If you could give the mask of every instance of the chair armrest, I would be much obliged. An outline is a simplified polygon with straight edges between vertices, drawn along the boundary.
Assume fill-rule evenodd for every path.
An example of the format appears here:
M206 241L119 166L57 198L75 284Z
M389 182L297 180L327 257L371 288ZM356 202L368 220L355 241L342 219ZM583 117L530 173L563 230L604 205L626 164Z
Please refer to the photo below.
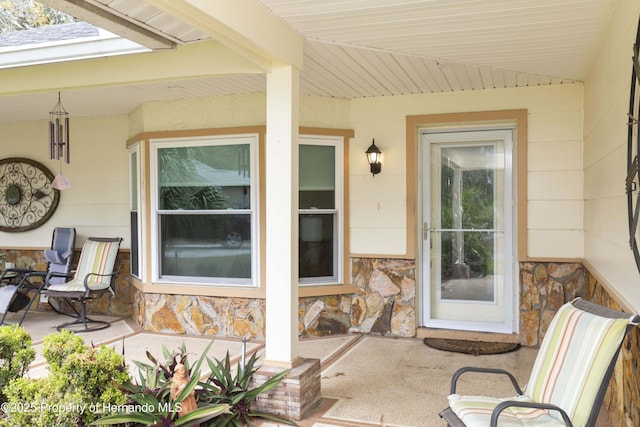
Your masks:
M5 272L12 273L22 274L26 274L37 270L28 269L28 268L13 267L13 268L6 269Z
M2 279L6 277L13 277L13 278L17 277L22 278L26 275L32 272L37 271L28 268L12 267L14 268L5 269L0 277L0 279Z
M473 372L506 375L510 380L516 391L518 395L522 395L523 393L514 376L509 372L503 369L495 368L468 367L462 367L455 372L452 378L451 385L451 394L455 394L456 392L457 381L462 374L468 372Z
M21 274L20 284L23 284L27 286L34 286L34 283L31 282L31 279L36 278L40 280L42 284L46 284L47 277L47 272L38 270L31 270Z
M46 271L35 270L31 270L29 271L24 273L25 276L30 277L46 277L47 273Z
M39 270L34 270L27 268L13 267L15 268L5 269L0 277L0 282L10 282L14 284L22 285L33 273L37 273Z
M120 273L119 269L109 274L105 274L91 273L86 274L83 281L85 288L86 291L91 291L87 283L89 279L89 277L95 276L96 277L111 277L112 279Z
M509 401L504 401L497 405L494 409L491 418L490 423L490 427L497 427L498 419L501 412L507 408L513 406L518 407L533 408L558 411L561 415L564 422L568 427L574 427L568 415L564 410L557 406L552 404L539 403L535 402Z
M47 284L51 278L58 278L62 277L68 279L72 278L74 274L72 273L67 273L48 271L50 272L46 272L45 281Z

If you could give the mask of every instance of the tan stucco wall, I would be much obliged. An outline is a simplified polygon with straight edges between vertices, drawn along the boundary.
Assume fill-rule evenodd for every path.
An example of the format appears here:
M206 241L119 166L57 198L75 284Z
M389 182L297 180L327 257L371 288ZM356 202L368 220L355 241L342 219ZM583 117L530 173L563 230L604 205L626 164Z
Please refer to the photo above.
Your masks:
M603 41L600 53L591 68L591 72L585 82L584 121L584 200L584 243L585 259L591 266L613 289L616 294L623 295L621 303L626 303L636 312L640 311L640 293L639 276L628 241L627 201L625 191L627 144L627 118L632 60L632 46L635 41L640 4L632 1L620 1Z
M265 125L266 121L266 98L264 94L257 93L244 95L211 97L191 100L168 101L147 103L141 106L132 113L131 130L131 136L144 132L225 127L233 127ZM304 97L300 103L300 125L307 127L325 127L337 129L349 129L351 125L349 118L349 101L334 98Z
M303 98L301 102L300 126L355 129L355 137L351 144L349 157L350 183L351 252L384 255L403 255L407 253L406 226L405 119L406 115L513 109L527 108L529 125L528 169L529 191L529 257L582 258L582 142L582 85L570 85L377 98L350 101L321 98ZM259 93L239 96L205 98L191 101L157 102L145 104L132 114L132 132L257 125L265 122L265 97ZM383 172L374 178L369 173L364 153L374 137L383 151Z
M405 116L478 111L528 109L528 225L528 257L582 258L582 109L582 86L578 84L571 85L534 87L367 99L359 99L351 102L351 123L356 135L351 145L350 165L351 169L351 252L386 255L401 255L406 253L406 229ZM382 173L373 178L368 172L363 153L373 137L383 153Z
M76 118L71 120L71 164L62 163L62 171L71 182L71 188L61 192L59 206L49 221L39 228L25 232L17 233L0 232L0 247L18 248L45 247L50 245L53 228L57 226L71 226L77 229L76 246L80 247L87 236L117 236L124 237L123 248L129 248L128 160L124 142L128 136L128 116L112 116L101 118ZM49 160L48 133L47 121L1 124L0 131L4 142L0 157L24 157L38 161L50 169L55 176L60 170L60 162Z
M526 108L529 113L529 172L529 256L576 258L582 257L581 218L582 171L579 159L581 154L582 85L569 85L364 99L351 101L319 98L303 98L301 103L300 126L355 129L355 137L351 144L349 158L350 184L351 252L394 256L407 254L406 224L405 117L409 115ZM63 165L64 174L72 181L72 188L63 192L60 206L52 219L42 228L18 235L3 233L2 245L21 247L46 245L55 225L76 225L80 238L92 234L121 235L126 238L123 247L128 247L128 159L124 141L142 131L172 130L255 125L265 123L265 97L259 93L239 96L204 98L188 101L146 103L127 116L72 120L72 163ZM47 159L46 122L9 124L0 126L1 133L17 142L5 156L20 155L42 161L56 174L59 165ZM370 175L364 153L373 138L383 151L383 172L374 178Z

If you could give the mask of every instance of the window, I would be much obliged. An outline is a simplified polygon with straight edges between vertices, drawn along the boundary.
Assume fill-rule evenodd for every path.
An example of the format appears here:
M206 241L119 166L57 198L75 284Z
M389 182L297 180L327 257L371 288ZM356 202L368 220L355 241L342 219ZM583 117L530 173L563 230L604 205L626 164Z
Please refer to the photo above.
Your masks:
M137 145L129 151L130 195L130 231L131 235L130 264L130 272L133 277L140 278L140 236L140 232L139 195L140 180L139 169L139 153Z
M129 141L132 260L132 276L138 278L133 283L145 292L197 295L263 297L265 284L264 247L267 232L261 197L265 192L262 165L266 166L266 159L260 157L266 143L264 125L241 128L227 128L140 134ZM301 296L349 293L355 290L348 277L349 247L347 198L348 194L347 154L352 131L331 129L301 128L299 142L299 203L298 207L299 245L299 283Z
M302 285L334 284L342 280L343 226L343 163L341 146L342 138L301 136L299 148L299 280Z
M257 175L254 171L257 135L234 135L228 136L152 141L154 175L155 179L154 198L154 244L158 255L154 263L154 275L158 280L180 283L205 283L235 285L255 285L257 266L256 199Z

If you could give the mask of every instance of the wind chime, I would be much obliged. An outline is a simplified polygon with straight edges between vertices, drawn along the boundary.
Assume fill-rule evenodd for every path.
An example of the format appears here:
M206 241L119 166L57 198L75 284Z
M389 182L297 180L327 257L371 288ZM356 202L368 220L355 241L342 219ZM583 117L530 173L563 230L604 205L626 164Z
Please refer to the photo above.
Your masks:
M71 187L70 181L66 178L62 172L62 163L63 159L68 165L70 161L70 144L69 135L70 131L69 120L69 115L61 103L60 92L58 92L58 101L49 115L49 119L50 159L59 161L59 172L54 179L52 183L52 187L59 190L67 189Z

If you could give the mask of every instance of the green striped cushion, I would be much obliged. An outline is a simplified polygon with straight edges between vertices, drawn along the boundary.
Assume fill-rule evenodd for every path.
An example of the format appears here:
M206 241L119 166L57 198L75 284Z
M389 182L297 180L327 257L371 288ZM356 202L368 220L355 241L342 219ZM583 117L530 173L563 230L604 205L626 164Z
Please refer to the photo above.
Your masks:
M485 427L489 426L492 413L495 406L505 400L530 401L526 396L520 396L507 399L501 399L476 396L462 396L454 394L449 396L449 405L453 412L464 422L467 427ZM550 415L548 411L539 409L509 407L500 414L498 426L501 427L567 427L563 422Z
M625 334L628 319L611 319L598 316L578 309L569 303L562 306L553 318L539 351L525 392L533 401L554 404L564 409L571 419L574 425L581 426L587 422L598 389L612 358ZM560 417L556 411L553 416Z
M524 395L506 399L500 399L476 396L462 396L455 394L449 396L450 409L469 427L488 427L493 408L504 400L514 400L553 404L564 409L576 427L585 425L592 409L596 395L607 369L625 334L626 327L629 323L628 319L609 319L586 312L577 308L572 303L567 303L558 310L550 325L540 348ZM525 408L509 407L500 415L498 427L553 427L565 425L559 412Z
M55 291L85 291L84 281L86 274L93 273L103 275L109 275L113 273L114 268L119 246L118 241L108 241L106 242L87 239L84 244L80 257L78 267L72 280L62 284L56 284L49 286L48 290ZM101 276L91 275L87 283L88 287L93 290L99 290L109 288L111 279L110 276Z

